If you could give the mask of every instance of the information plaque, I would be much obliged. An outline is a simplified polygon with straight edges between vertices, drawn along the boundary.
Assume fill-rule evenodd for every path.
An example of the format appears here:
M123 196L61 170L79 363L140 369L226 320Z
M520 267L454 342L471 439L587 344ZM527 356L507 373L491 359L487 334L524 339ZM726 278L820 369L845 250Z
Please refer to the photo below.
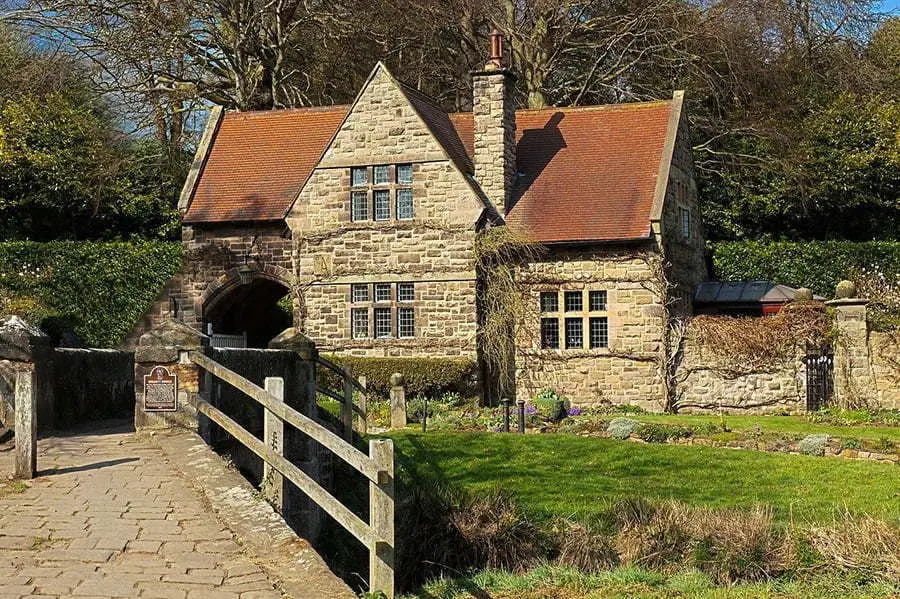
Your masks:
M177 410L177 375L171 374L165 366L155 366L148 375L144 375L144 412L172 412Z

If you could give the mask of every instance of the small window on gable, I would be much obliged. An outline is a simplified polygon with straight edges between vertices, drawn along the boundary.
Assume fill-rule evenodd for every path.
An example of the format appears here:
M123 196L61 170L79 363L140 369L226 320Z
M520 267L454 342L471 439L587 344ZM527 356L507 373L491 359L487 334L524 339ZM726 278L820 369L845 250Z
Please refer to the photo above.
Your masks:
M690 239L692 231L691 230L691 211L686 208L680 208L680 217L681 237L684 239Z
M401 164L396 166L396 178L398 184L412 184L412 164Z
M368 194L364 191L355 191L351 193L351 221L359 221L368 220Z
M351 170L351 184L353 187L366 186L368 183L368 171L367 167L352 167Z
M379 221L385 221L390 219L390 191L385 189L386 190L376 190L373 192L374 198L374 220Z
M374 166L373 173L373 183L376 185L384 185L390 183L390 179L389 166L385 165Z

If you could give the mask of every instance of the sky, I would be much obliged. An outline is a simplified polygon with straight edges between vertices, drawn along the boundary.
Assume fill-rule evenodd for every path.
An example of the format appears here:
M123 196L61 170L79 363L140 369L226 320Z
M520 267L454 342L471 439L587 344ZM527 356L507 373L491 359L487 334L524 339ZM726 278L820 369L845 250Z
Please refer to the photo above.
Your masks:
M892 12L900 14L900 0L884 0L882 3L882 9L888 12Z

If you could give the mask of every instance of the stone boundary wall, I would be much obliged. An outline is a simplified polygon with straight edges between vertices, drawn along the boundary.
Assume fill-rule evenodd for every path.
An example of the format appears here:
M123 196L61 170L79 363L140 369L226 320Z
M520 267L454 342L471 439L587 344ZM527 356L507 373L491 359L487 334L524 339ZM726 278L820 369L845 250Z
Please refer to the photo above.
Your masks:
M804 410L806 401L806 368L803 362L803 355L800 351L794 358L772 363L768 368L741 371L723 367L710 353L709 349L689 338L685 341L684 356L677 375L678 403L679 411L686 412L722 411L739 413L750 411L757 413Z
M130 352L102 349L82 349L56 348L52 354L52 379L49 386L52 390L55 428L64 430L76 424L100 418L129 416L133 410L134 387L134 354Z
M885 408L900 409L900 331L893 332L869 332L867 345L874 382L874 386L872 390L876 404Z
M4 360L0 360L0 424L12 429L15 406L13 401L15 373L23 369L33 369L38 397L38 431L68 430L79 424L98 419L128 416L133 408L133 353L113 350L57 348L36 354L34 364Z

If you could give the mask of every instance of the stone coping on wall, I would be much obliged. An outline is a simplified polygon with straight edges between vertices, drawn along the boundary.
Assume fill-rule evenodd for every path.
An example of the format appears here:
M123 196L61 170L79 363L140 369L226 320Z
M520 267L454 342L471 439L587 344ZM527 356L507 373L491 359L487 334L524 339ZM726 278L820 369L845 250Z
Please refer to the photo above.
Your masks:
M691 438L670 440L663 444L684 445L692 445L730 449L756 451L797 455L805 455L796 448L797 443L791 443L785 447L772 446L750 447L733 442L717 442L711 438ZM900 465L900 453L882 453L851 449L834 448L826 445L825 457L829 457L856 460L874 461L884 463L890 463ZM589 437L610 438L607 434L596 432L588 433L575 433L579 436ZM648 442L638 438L631 437L625 440L633 443L648 444Z

